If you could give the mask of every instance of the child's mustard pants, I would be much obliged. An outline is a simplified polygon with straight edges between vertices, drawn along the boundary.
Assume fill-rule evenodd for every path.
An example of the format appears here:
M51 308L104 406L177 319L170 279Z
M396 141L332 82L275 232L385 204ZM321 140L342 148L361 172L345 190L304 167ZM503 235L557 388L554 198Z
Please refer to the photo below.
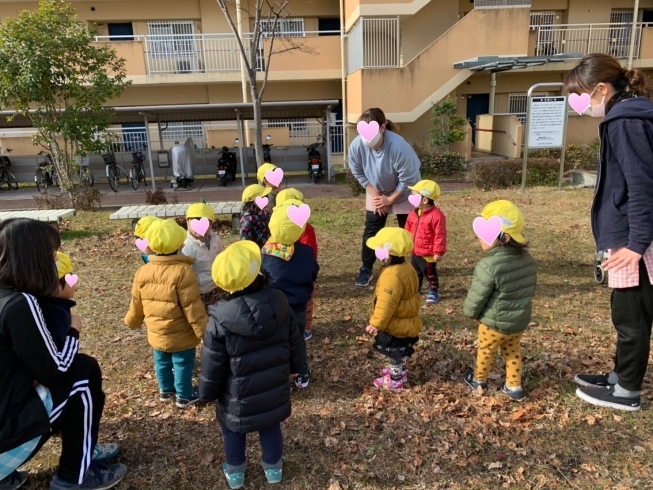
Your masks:
M510 335L500 333L490 329L482 323L479 326L478 350L474 380L484 382L486 381L497 350L501 348L501 353L506 365L506 384L508 388L517 388L521 386L522 363L520 349L520 343L523 332Z

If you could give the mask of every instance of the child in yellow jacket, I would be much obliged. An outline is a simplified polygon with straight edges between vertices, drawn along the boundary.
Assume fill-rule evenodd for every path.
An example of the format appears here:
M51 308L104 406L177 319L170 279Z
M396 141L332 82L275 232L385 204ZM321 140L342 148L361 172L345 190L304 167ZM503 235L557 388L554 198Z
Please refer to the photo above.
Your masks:
M411 235L401 228L387 227L379 231L375 236L368 239L365 245L375 250L376 255L384 264L375 288L372 316L366 329L367 333L375 336L373 347L378 352L389 358L389 366L381 370L381 377L374 380L374 386L394 391L401 391L408 378L406 361L414 352L413 346L418 342L422 326L420 311L421 302L419 294L419 283L417 273L406 257L414 248Z
M136 273L133 284L130 308L124 320L128 327L139 328L145 320L149 342L153 349L156 376L158 381L161 401L170 401L176 394L176 406L184 409L199 400L192 383L195 360L195 350L206 329L208 318L200 297L198 282L192 267L194 259L178 254L187 237L186 231L173 220L162 220L151 225L146 234L152 253L149 263L141 267Z

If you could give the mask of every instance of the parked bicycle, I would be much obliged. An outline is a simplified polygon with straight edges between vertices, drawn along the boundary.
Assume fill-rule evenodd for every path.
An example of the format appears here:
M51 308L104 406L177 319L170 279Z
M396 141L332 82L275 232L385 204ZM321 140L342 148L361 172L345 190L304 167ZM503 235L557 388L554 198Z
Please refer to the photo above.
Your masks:
M0 147L0 189L6 185L8 191L10 189L18 190L18 184L14 175L8 170L11 165L11 161L8 157L3 155L2 147ZM9 153L14 150L8 148L5 150Z
M94 184L94 175L90 172L89 167L89 163L88 158L80 158L78 163L76 163L76 168L77 172L75 176L78 180L80 185L87 187L92 187Z
M111 148L108 153L101 155L106 166L106 174L110 187L114 192L118 192L118 185L126 185L128 181L132 180L122 167L118 165L113 151Z
M144 166L145 157L142 152L138 151L139 152L132 152L132 162L131 160L132 168L130 171L130 177L133 189L137 191L141 182L142 182L144 186L147 186L146 175L145 171Z
M55 186L60 187L60 181L56 171L56 168L54 160L51 154L41 151L37 154L37 163L34 179L37 189L42 194L46 194L48 187ZM38 160L38 156L43 157L42 161Z

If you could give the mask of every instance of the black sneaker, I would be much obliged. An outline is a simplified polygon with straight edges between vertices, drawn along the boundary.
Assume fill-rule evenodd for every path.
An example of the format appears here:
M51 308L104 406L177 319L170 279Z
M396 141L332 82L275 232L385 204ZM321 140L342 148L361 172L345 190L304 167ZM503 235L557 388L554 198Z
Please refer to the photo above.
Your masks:
M627 398L614 396L614 387L603 388L599 387L590 388L584 387L576 389L576 395L584 401L593 405L601 407L610 408L627 411L639 411L641 408L641 400L639 396L632 398Z
M582 373L578 374L574 377L574 381L579 385L583 387L598 387L607 388L615 385L608 381L609 375L604 374L602 375L595 375Z
M295 380L295 384L298 389L304 389L308 387L310 382L310 373L309 373L297 376Z
M178 408L185 409L199 402L200 401L199 396L195 393L193 394L187 398L182 398L177 395L176 400L176 405Z
M483 390L487 389L487 383L485 382L481 382L475 381L473 377L474 371L472 370L468 370L463 376L464 381L472 390L476 390L480 386Z
M521 387L514 389L508 388L505 382L501 385L501 391L507 395L510 398L515 401L521 402L525 397L524 391Z
M53 479L50 484L49 490L106 490L113 487L118 484L125 475L127 470L126 466L122 464L107 465L102 463L93 462L87 471L81 484L72 483L61 479L58 474L55 474Z
M168 402L175 399L176 393L177 392L159 392L159 400L162 402Z
M25 471L14 471L6 477L0 481L0 490L16 490L21 487L26 481L28 477L28 473Z
M359 276L356 280L355 285L363 287L368 286L371 282L373 277L373 273L371 269L366 267L362 267L359 272Z

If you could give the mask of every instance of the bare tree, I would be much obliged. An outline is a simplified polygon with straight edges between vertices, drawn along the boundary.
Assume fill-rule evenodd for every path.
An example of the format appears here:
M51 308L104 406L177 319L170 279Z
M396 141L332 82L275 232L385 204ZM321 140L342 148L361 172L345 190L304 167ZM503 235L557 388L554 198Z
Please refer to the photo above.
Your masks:
M273 55L296 50L313 54L313 50L294 38L282 37L280 30L280 20L289 17L290 13L287 8L291 0L242 0L245 6L240 5L240 1L232 0L216 0L226 18L232 32L236 38L244 65L250 89L254 116L255 150L257 166L263 165L262 126L262 118L261 103L267 84L271 59ZM254 19L254 31L241 38L229 8L241 10L247 20ZM260 89L257 83L257 75L260 71L264 74Z

